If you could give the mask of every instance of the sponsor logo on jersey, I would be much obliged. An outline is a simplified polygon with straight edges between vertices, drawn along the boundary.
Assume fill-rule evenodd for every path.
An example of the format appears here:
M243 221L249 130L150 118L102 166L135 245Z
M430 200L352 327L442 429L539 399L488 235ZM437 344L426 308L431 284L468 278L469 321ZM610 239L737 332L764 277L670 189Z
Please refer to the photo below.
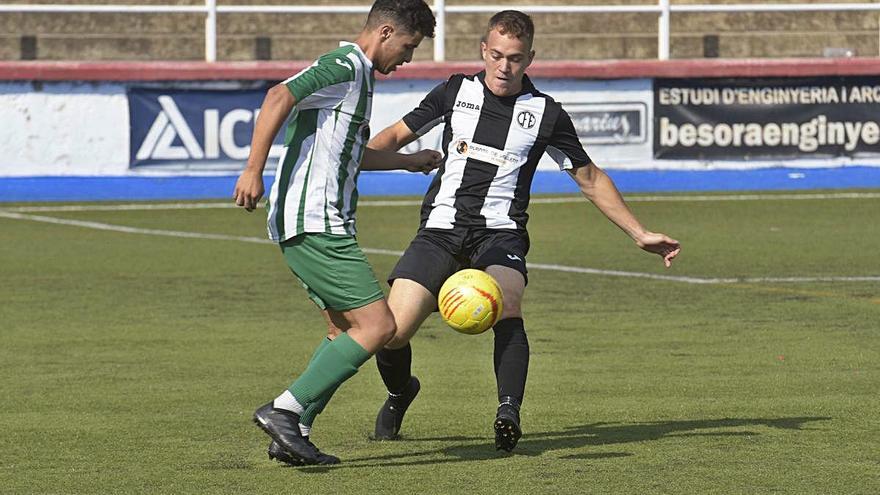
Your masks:
M515 153L509 152L470 141L460 140L456 142L454 149L460 155L476 160L495 165L499 167L514 167L520 165L520 157Z
M453 108L459 108L479 111L481 109L480 105L468 102L461 100L457 100Z

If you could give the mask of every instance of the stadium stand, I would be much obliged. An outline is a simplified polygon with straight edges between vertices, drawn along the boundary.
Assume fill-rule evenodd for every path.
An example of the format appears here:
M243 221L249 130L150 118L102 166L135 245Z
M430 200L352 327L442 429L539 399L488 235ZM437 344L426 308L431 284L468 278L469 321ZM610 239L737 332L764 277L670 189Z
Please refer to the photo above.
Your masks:
M204 60L204 15L191 13L135 13L3 13L0 17L0 60ZM878 56L878 12L843 11L839 12L745 13L675 13L671 18L670 58L770 58L840 56ZM321 14L299 15L259 14L219 14L217 60L308 60L317 56L341 39L351 39L359 30L363 14ZM650 59L657 57L657 15L644 13L566 14L533 14L539 35L536 46L542 60ZM473 60L487 14L447 14L446 59L452 61ZM154 5L203 5L198 1L176 2L169 0L104 0L99 3ZM645 5L653 2L641 0L581 0L570 5ZM222 0L219 5L244 5L291 4L280 0ZM767 3L750 0L675 0L673 4ZM370 5L364 1L303 0L301 5ZM95 4L99 0L18 0L22 4L48 3ZM416 53L416 60L431 60L431 41L427 40L424 48ZM489 4L488 0L455 0L447 5ZM509 6L559 4L553 1L517 2ZM818 3L822 0L777 0L773 3Z

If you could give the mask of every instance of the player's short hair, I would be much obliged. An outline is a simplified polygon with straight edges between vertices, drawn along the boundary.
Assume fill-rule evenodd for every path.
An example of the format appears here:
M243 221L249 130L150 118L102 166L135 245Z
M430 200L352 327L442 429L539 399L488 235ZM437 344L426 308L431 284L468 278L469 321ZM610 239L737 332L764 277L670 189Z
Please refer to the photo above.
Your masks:
M422 0L376 0L371 9L366 22L366 28L374 28L384 23L389 22L395 26L411 34L419 33L428 38L433 38L436 22L431 8Z
M511 36L524 41L531 47L534 37L534 25L530 16L520 11L512 10L504 10L495 14L490 18L484 38L485 39L492 30L497 29L499 33L507 36Z

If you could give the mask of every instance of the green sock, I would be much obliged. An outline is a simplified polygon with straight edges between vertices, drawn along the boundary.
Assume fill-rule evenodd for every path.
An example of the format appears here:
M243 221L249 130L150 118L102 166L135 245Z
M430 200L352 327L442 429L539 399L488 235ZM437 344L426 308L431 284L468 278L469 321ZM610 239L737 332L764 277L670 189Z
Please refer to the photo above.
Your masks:
M342 383L355 374L360 366L370 358L371 354L344 332L331 342L327 344L323 350L319 352L303 374L289 387L289 391L302 406L306 408L318 400L321 396Z
M326 405L330 400L340 385L336 385L322 395L314 402L308 405L303 413L300 417L300 424L308 427L312 426L316 418L324 409Z
M323 410L338 388L338 386L332 388L321 396L313 403L307 406L304 412L300 417L300 424L311 427L315 419ZM324 338L313 354L309 362L309 366L313 363L315 359L332 341L328 338Z
M316 348L313 353L307 366L310 366L314 362L316 358L332 341L329 337L324 337L321 342Z

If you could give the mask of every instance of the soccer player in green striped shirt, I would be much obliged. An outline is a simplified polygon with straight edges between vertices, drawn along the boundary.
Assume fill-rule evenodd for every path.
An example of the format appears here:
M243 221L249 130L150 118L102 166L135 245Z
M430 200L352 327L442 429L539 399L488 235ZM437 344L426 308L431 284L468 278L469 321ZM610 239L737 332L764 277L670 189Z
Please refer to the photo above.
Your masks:
M255 411L254 420L272 439L269 456L291 464L338 464L339 458L320 452L308 438L312 422L340 384L355 374L359 367L392 338L396 330L394 318L368 262L355 240L355 214L358 197L356 185L359 169L401 169L424 173L436 167L441 155L429 149L410 155L367 149L375 70L387 75L410 59L425 35L433 38L435 19L424 0L376 0L356 43L342 42L338 48L323 55L308 68L270 89L263 103L255 128L248 162L234 189L235 203L251 212L264 193L262 176L270 146L281 125L289 117L284 150L268 200L268 231L271 239L279 242L287 264L325 316L330 336L319 345L305 371L280 396Z

